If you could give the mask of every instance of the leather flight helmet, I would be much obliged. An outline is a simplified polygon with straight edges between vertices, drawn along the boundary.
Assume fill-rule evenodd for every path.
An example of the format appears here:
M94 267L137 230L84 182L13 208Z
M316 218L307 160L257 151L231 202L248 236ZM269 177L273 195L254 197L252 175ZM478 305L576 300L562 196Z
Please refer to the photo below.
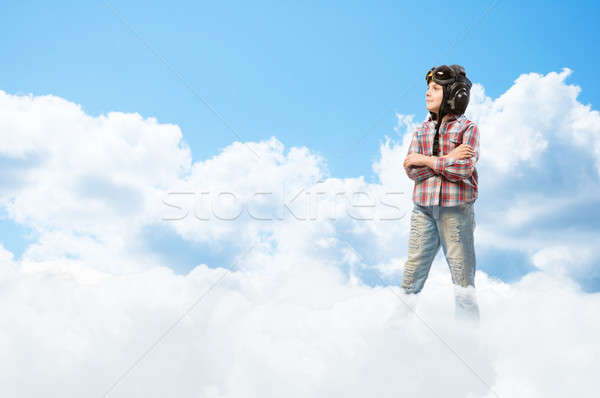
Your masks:
M441 65L437 67L432 67L426 75L426 81L428 86L431 80L444 87L443 88L443 97L436 120L441 120L447 114L451 113L457 115L464 114L468 105L470 96L470 90L472 86L471 82L466 76L465 70L462 66L454 64L449 66L445 65Z

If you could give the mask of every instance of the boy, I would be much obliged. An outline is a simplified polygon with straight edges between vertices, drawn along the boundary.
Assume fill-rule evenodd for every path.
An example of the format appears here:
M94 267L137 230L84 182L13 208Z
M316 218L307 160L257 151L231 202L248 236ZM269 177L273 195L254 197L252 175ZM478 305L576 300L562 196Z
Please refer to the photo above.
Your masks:
M407 296L409 307L415 307L417 295L423 287L433 260L441 246L450 269L455 295L455 319L479 320L479 311L475 294L474 280L476 264L473 234L475 226L474 205L478 191L478 177L475 165L479 158L479 131L477 125L464 116L468 104L471 85L463 67L458 65L433 67L426 75L428 87L426 94L426 106L430 114L420 127L414 132L408 154L404 162L405 173L414 181L413 202L407 260L403 269L402 287ZM406 313L407 307L403 304L399 311Z

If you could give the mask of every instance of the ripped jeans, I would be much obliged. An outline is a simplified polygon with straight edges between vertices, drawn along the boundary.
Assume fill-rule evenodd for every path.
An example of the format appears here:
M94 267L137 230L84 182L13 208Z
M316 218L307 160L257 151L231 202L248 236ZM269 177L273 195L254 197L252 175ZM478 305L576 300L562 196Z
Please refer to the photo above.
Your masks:
M408 257L403 269L402 288L406 294L416 294L421 291L428 276L431 265L439 250L440 244L449 267L454 288L455 304L455 319L463 319L479 321L479 310L476 297L474 280L476 267L476 260L474 246L474 238L475 220L473 202L450 207L432 206L422 206L415 203L411 215Z

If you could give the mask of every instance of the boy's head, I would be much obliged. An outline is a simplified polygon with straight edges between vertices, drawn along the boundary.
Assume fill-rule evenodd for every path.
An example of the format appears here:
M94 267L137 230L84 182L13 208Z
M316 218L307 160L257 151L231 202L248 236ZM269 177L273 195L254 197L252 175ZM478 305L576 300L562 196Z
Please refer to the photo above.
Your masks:
M442 65L440 66L431 68L426 75L426 80L428 87L426 94L426 106L434 119L442 118L447 114L461 115L465 112L469 101L470 89L472 85L470 81L466 76L464 68L459 65L452 65L450 66Z

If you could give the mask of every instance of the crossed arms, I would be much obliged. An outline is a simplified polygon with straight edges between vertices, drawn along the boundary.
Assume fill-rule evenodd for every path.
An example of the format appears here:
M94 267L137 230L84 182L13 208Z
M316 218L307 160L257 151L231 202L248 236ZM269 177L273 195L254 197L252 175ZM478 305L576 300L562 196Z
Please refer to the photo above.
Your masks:
M450 181L457 182L463 179L469 178L472 174L479 157L479 134L478 127L474 124L470 124L465 131L463 135L463 143L446 155L440 157L423 155L421 147L417 138L416 131L413 135L407 156L404 161L404 169L409 178L415 181L420 181L435 175L441 175Z

